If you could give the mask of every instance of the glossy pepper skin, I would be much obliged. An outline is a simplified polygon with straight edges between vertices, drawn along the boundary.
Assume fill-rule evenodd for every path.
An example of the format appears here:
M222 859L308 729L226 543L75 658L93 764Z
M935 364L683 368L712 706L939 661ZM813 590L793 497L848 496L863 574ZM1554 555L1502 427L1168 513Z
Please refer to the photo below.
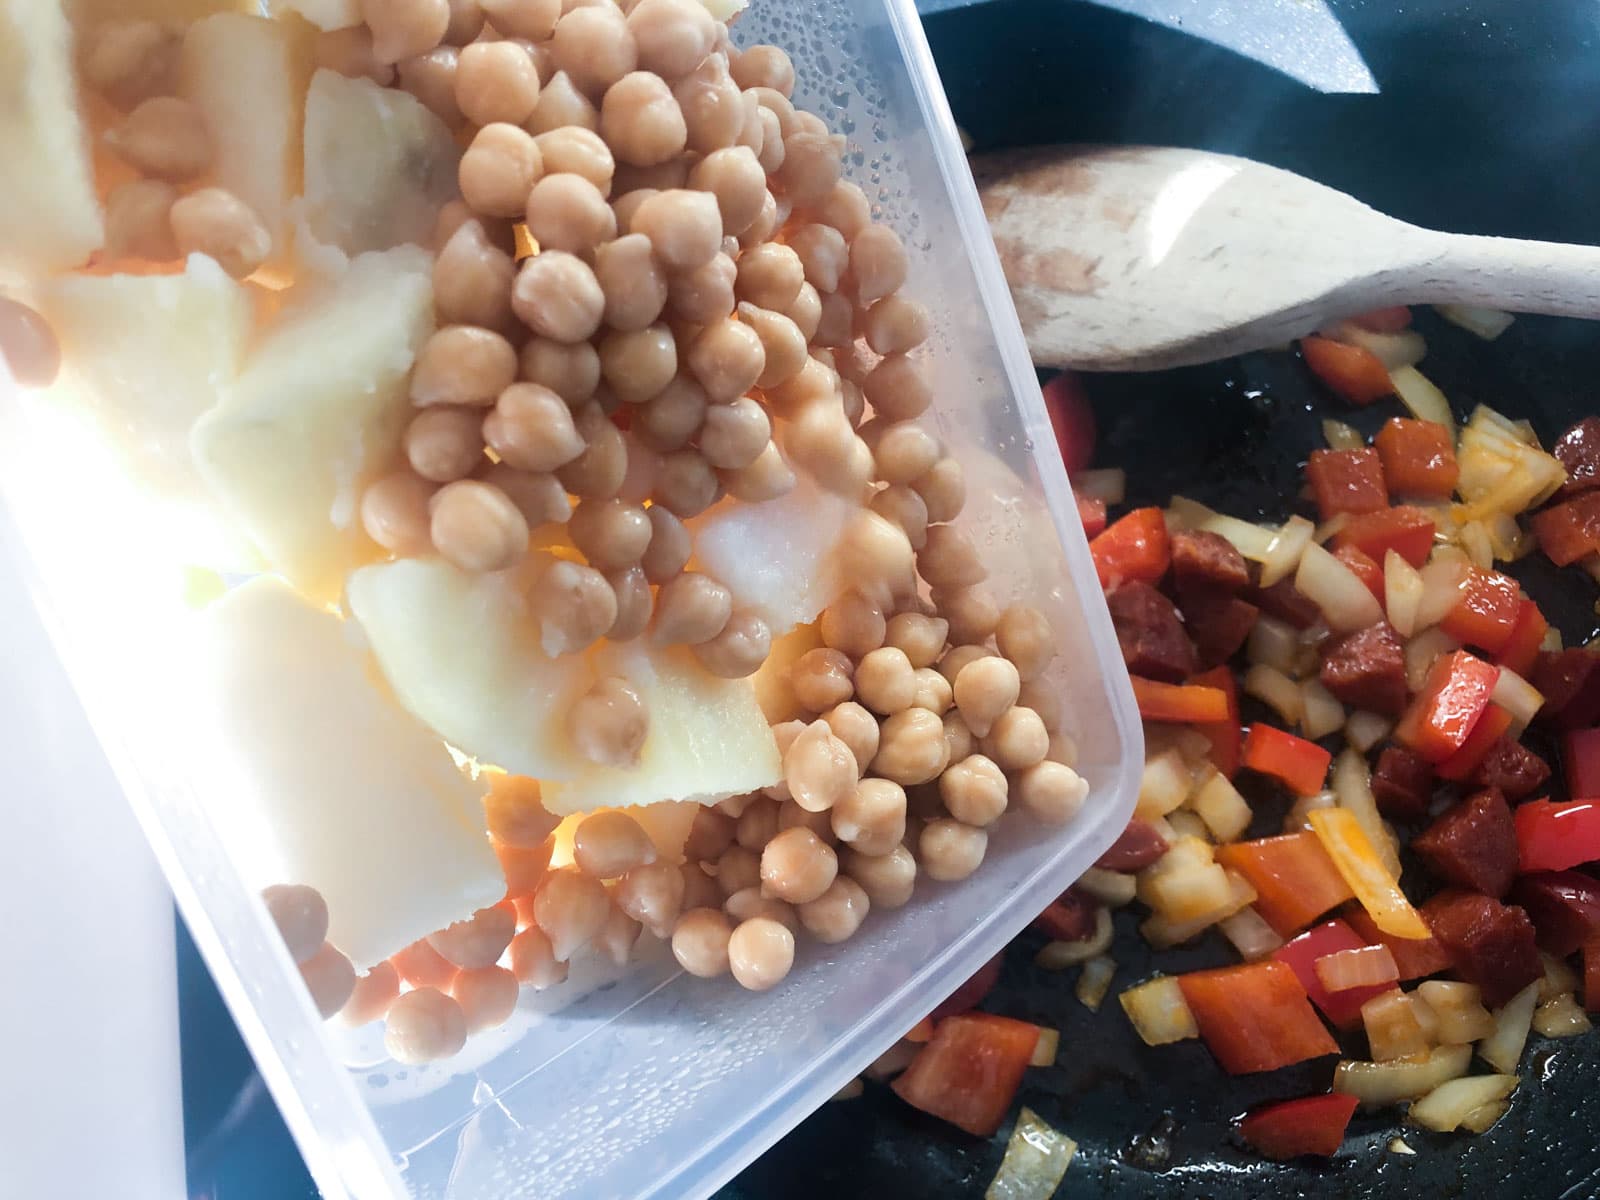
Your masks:
M1271 1104L1254 1110L1244 1117L1240 1125L1240 1137L1265 1157L1284 1162L1303 1156L1331 1157L1341 1146L1350 1121L1359 1103L1358 1097L1337 1093L1330 1093Z
M1179 985L1205 1043L1229 1074L1245 1074L1271 1070L1337 1052L1338 1046L1312 1008L1298 979L1287 964L1269 960L1236 967L1196 972L1178 977Z
M1488 707L1499 673L1498 668L1464 651L1457 651L1439 659L1431 669L1423 686L1402 718L1395 732L1395 739L1429 762L1440 763L1459 751Z

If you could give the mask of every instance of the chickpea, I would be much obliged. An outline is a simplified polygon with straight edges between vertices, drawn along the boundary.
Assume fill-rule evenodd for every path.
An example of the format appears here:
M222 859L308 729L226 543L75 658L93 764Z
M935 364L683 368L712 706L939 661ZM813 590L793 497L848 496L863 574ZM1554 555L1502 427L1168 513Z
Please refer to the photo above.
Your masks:
M497 773L488 776L488 791L483 800L486 822L491 836L500 844L523 849L539 849L560 823L560 818L548 812L542 802L542 791L538 781L528 777Z
M775 444L769 443L755 461L747 467L722 473L723 482L729 494L740 500L753 503L778 498L792 489L798 481Z
M787 54L779 47L768 45L757 45L733 56L729 64L732 77L742 89L761 87L771 89L787 97L792 97L795 81L795 70Z
M615 499L581 501L572 512L567 531L574 545L594 567L602 571L618 570L639 563L652 538L652 526L645 508Z
M831 226L813 223L801 227L788 236L790 247L798 256L803 266L805 280L810 283L821 293L836 293L849 262L849 251L843 235Z
M181 39L177 32L151 20L131 19L105 21L84 32L81 68L83 81L121 109L130 108L151 97L173 93L175 89Z
M417 988L429 987L446 988L457 968L436 951L425 939L421 939L391 956L390 960L403 980Z
M507 338L491 329L467 325L447 325L432 334L419 352L410 387L412 403L419 406L491 405L513 382L517 373L517 355Z
M668 937L682 909L686 889L683 873L677 865L656 861L631 868L622 876L612 894L618 908L658 937Z
M871 219L871 204L860 187L852 182L841 180L814 207L814 214L818 222L836 228L847 241L852 241L869 226Z
M601 680L574 703L568 717L568 738L581 756L596 765L625 768L637 766L649 731L649 715L638 692L624 679L612 677ZM636 864L653 860L653 856L632 861L607 874L598 868L625 858L641 845L639 838L649 839L631 818L624 818L637 828L638 838L618 822L598 822L593 832L591 861L586 863L580 854L578 866L600 878L613 878Z
M616 165L611 149L596 132L576 126L555 129L538 135L534 140L539 148L544 169L548 174L573 174L587 180L604 196L610 196Z
M564 962L599 932L611 911L609 894L600 881L574 867L563 867L549 872L535 894L533 913L535 922L548 938L555 958Z
M914 681L913 706L925 709L941 717L953 706L953 690L949 682L932 667L916 668L913 674Z
M841 178L843 138L837 139L823 128L810 127L785 134L783 163L776 173L777 183L796 205L814 204L829 194Z
M954 700L968 728L979 737L987 736L997 719L1016 703L1020 682L1016 668L1009 660L995 656L972 657L956 671L953 681Z
M948 818L940 818L927 822L918 841L918 855L928 876L936 881L951 882L967 878L981 865L987 846L987 834L982 830Z
M837 552L837 561L844 578L854 580L858 588L876 595L882 593L894 596L906 595L914 591L914 556L904 532L871 510L862 510L853 515L842 534Z
M657 320L666 305L669 289L667 276L655 260L649 239L644 234L630 234L598 246L595 251L594 272L605 298L604 320L612 329L626 331L644 330Z
M272 885L262 890L262 899L292 958L298 964L306 964L320 951L327 937L329 918L325 900L317 890L305 885Z
M690 861L714 861L734 843L736 835L736 820L713 808L701 807L696 811L684 847L684 856Z
M846 874L862 888L873 906L891 909L901 907L912 897L917 873L916 859L903 844L882 855L868 855L852 848L842 851L842 866Z
M552 657L581 652L606 633L615 622L617 613L616 597L603 574L591 567L561 559L553 559L546 564L528 595L530 614L539 628L541 643L546 654Z
M654 599L647 579L639 566L634 565L611 571L605 576L616 597L617 617L605 636L610 642L630 642L645 632L652 616Z
M525 130L509 123L493 123L479 129L461 159L458 168L458 183L463 197L472 210L485 216L503 218L522 218L531 189L543 173L542 157L535 139Z
M970 756L977 748L977 740L974 736L957 710L949 709L943 715L943 733L948 751L947 762L959 762Z
M516 41L476 42L461 48L454 83L455 99L461 113L474 125L485 126L499 122L520 126L531 116L540 92L539 76L531 56Z
M329 65L347 75L368 75L381 85L389 82L389 77L398 76L398 86L410 94L453 130L464 122L456 91L461 52L457 47L441 45L424 53L402 60L393 66L379 62L374 55L369 36L349 47L322 49L324 42L346 35L365 35L367 30L358 28L322 34L319 40L319 55L339 53L343 66Z
M837 293L824 292L819 288L815 288L819 293L819 308L817 328L811 340L819 347L840 348L850 345L854 337L853 327L854 311L849 299Z
M760 886L760 857L758 853L742 846L732 845L716 859L716 881L722 896L726 897L746 888Z
M665 584L678 576L688 562L692 549L691 537L681 521L661 506L653 506L645 511L651 528L650 540L640 561L647 579L653 584Z
M384 1042L386 1051L396 1061L409 1065L419 1065L451 1057L463 1048L467 1035L466 1018L459 1004L437 987L419 987L396 998L386 1014Z
M526 553L529 536L527 524L521 513L499 489L479 481L462 479L447 484L433 497L430 530L431 540L441 556L464 570L482 572L502 570L512 565Z
M667 313L675 319L698 325L706 325L726 318L735 309L734 288L736 269L733 259L719 251L711 260L699 268L670 275L668 283Z
M634 331L613 331L605 335L599 346L602 374L613 393L625 404L642 404L663 392L674 380L678 367L677 347L671 328L662 322Z
M591 399L599 383L601 372L598 351L587 342L564 343L536 336L525 343L519 356L519 378L542 386L555 393L571 407Z
M899 421L886 427L873 448L878 477L888 484L908 485L931 469L942 455L942 447L938 439L921 426Z
M905 832L907 808L907 794L901 786L888 779L868 778L859 781L852 793L835 805L831 811L833 833L862 854L887 854L900 844Z
M538 925L530 924L513 939L510 948L510 968L519 983L541 991L557 985L568 979L569 969L566 960L557 958L550 939Z
M863 332L869 346L879 354L888 355L909 352L926 341L931 330L931 318L924 307L895 293L879 300L866 310L862 319Z
M476 216L464 200L454 199L441 206L436 217L430 245L441 252L452 237L469 221L478 220L484 231L485 239L489 244L510 255L516 248L511 223L507 220Z
M1048 620L1038 609L1024 605L1012 605L1000 616L995 636L1002 654L1016 663L1020 677L1025 681L1037 679L1042 675L1055 655L1055 637Z
M945 769L948 759L948 748L945 741L943 721L928 710L912 707L893 714L882 724L879 750L871 765L872 772L906 786L929 782Z
M725 403L745 394L756 384L766 366L765 348L757 332L748 325L729 319L707 325L690 345L687 356L689 369L704 388L712 403Z
M591 813L578 824L574 839L574 858L579 869L598 879L618 879L636 869L656 862L656 849L643 827L632 816L617 810ZM605 682L621 685L623 681L613 680ZM632 689L621 686L631 694ZM624 765L613 760L613 765Z
M404 449L410 466L422 479L442 484L466 478L482 460L484 447L479 418L475 410L443 406L437 406L418 413L404 432Z
M683 153L687 140L687 129L683 113L666 82L658 75L645 71L635 71L623 77L606 90L601 106L599 130L620 162L642 167L652 167L669 163Z
M567 128L578 128L596 132L599 125L599 110L582 92L566 70L558 70L542 87L532 115L524 127L533 134L543 134Z
M218 187L206 187L176 200L169 209L169 220L174 240L181 255L197 253L209 255L232 277L240 280L251 274L264 263L272 251L272 237L254 211L230 192Z
M756 460L769 443L772 426L764 408L756 401L748 397L738 397L728 403L714 405L706 410L699 432L700 450L706 462L715 468L736 470L748 466Z
M741 249L748 250L765 244L778 233L781 225L777 202L769 190L764 189L761 197L758 215L752 224L738 236Z
M860 658L883 646L886 630L886 620L881 606L873 599L852 588L821 612L819 630L824 644L853 658Z
M755 916L741 922L732 932L727 949L730 969L736 981L748 990L765 991L777 985L789 972L793 963L795 948L794 934L785 924L766 916Z
M213 146L203 115L191 102L169 96L156 96L142 102L117 125L106 131L102 138L108 148L132 167L146 175L174 182L191 179L206 172L213 163Z
M575 421L580 437L584 438L587 448L580 456L558 470L557 477L568 491L583 498L602 498L617 495L625 477L628 463L626 442L621 432L611 421L599 404L590 401L575 414Z
M1049 750L1050 736L1036 713L1019 705L1014 705L997 718L983 741L985 752L1007 771L1021 771L1044 760Z
M821 318L821 298L814 286L807 282L802 284L794 300L785 311L785 315L793 322L801 337L808 345L813 341L817 333ZM859 414L852 420L859 420Z
M107 255L114 258L130 257L169 262L180 254L170 221L170 212L178 197L177 189L165 181L140 178L120 184L108 194L105 210L105 248Z
M715 257L721 249L722 222L715 195L678 188L646 197L633 213L628 231L643 233L649 238L658 258L670 272L689 271L702 266Z
M854 285L857 303L867 305L897 292L906 282L909 263L905 247L896 233L885 225L871 225L857 233L850 245L849 269Z
M922 415L931 405L932 392L919 363L903 354L891 354L882 358L871 370L862 384L866 399L877 415L891 421L911 420Z
M904 652L913 667L919 669L931 666L938 660L948 640L948 623L944 619L911 612L897 614L888 620L884 644L897 647Z
M658 591L652 638L659 645L685 644L693 646L716 638L728 624L732 614L732 598L727 588L704 574L684 572L662 585Z
M690 862L680 866L680 872L685 884L684 898L680 911L684 912L701 907L720 908L725 895L720 885L720 880L710 875L702 864ZM759 883L759 864L752 854L752 864L754 868L754 877ZM741 854L750 854L740 848L734 847Z
M366 974L356 978L350 997L338 1014L341 1023L352 1028L359 1028L383 1019L400 992L400 975L391 963L384 961L376 964Z
M700 978L715 978L729 969L729 945L733 930L730 921L719 909L704 907L684 912L673 931L671 943L674 956L685 971Z
M833 349L832 354L841 377L857 384L863 383L880 358L858 341L852 341L847 345Z
M793 904L807 903L820 897L834 881L839 868L834 850L808 829L796 827L779 833L767 843L760 860L760 875L763 895Z
M924 548L917 556L917 568L924 579L935 589L956 590L983 582L988 574L968 534L947 523L928 526Z
M869 763L876 753L879 742L879 727L877 719L863 706L853 701L844 701L821 715L835 736L845 743L858 766Z
M889 715L910 708L915 698L916 688L915 671L904 652L894 647L881 647L866 654L857 665L855 676L856 695L867 708L882 715Z
M546 251L523 261L512 291L512 307L517 316L536 334L560 342L572 343L587 340L597 331L604 312L605 298L592 269L579 257L560 251Z
M778 832L779 803L767 797L758 797L752 801L737 818L735 835L737 844L752 852L759 853L770 839Z
M747 122L745 136L748 148L754 150L764 173L770 177L775 177L783 164L785 152L780 120L774 112L763 106L759 106L754 112L753 126Z
M834 649L817 648L807 652L796 661L791 669L791 683L796 699L808 710L815 713L824 712L851 699L854 693L853 665L846 655Z
M448 0L360 0L360 10L364 21L372 31L374 52L379 61L391 64L424 53L440 44L444 38L451 20L451 10Z
M980 827L992 824L1006 811L1008 784L1004 773L994 762L980 754L974 754L948 768L939 778L939 792L949 814L967 825Z
M462 1010L468 1035L500 1027L509 1019L517 1005L519 994L518 980L512 972L498 966L491 965L481 968L463 970L454 977L450 988L452 996Z
M745 120L743 95L729 76L725 55L712 53L692 71L674 83L673 92L685 119L689 151L706 156L734 145L738 139Z
M778 830L800 827L808 829L825 842L832 844L837 840L832 828L830 811L813 812L803 807L791 797L781 802L778 811Z
M790 796L802 807L812 812L826 811L853 793L862 771L848 745L832 733L831 727L825 721L817 720L806 726L795 738L783 754L784 781Z
M627 24L635 39L640 67L659 76L675 79L694 71L712 51L716 43L717 25L703 5L694 0L637 0L628 15Z
M741 611L733 614L721 632L711 639L692 646L695 657L708 672L722 678L745 678L754 674L762 667L771 651L771 629L767 622L753 612Z
M949 620L951 640L959 642L976 643L987 641L994 633L1000 617L1000 609L989 589L982 585L950 591L935 589L931 597L939 612Z
M623 966L628 963L642 931L642 925L617 907L613 906L605 923L593 939L594 948L617 966Z
M569 408L556 393L536 383L514 383L502 389L490 414L483 419L480 443L485 440L505 464L523 471L550 472L577 459L586 448Z
M448 961L461 968L480 968L493 965L507 948L516 932L516 917L513 905L507 900L497 905L476 911L471 917L453 924L444 930L428 935L427 943Z
M579 89L590 96L601 96L612 85L638 67L636 42L621 11L612 4L572 9L564 14L556 24L551 45L553 60L557 68L568 75Z
M453 233L440 252L433 266L433 287L435 311L439 320L448 326L480 327L486 330L502 329L508 325L511 317L510 295L515 269L511 256L490 241L481 222L470 218Z
M497 32L506 37L525 38L538 43L550 38L563 9L562 0L479 0L480 7Z
M799 329L787 316L741 302L738 307L739 320L754 330L762 346L764 365L755 383L763 389L775 388L796 376L808 361L806 342Z
M716 198L722 217L724 235L738 235L749 229L759 217L764 199L767 195L765 175L755 155L746 147L736 146L715 150L696 163L690 171L687 182L693 190L710 193Z
M722 906L724 913L735 923L764 918L776 922L793 933L799 928L799 921L794 907L782 901L765 897L760 887L756 886L743 889L727 897Z
M528 232L539 244L542 251L557 250L579 255L588 255L599 243L611 240L617 231L615 215L600 189L585 177L572 173L547 173L534 184L526 199L525 215Z
M870 910L870 902L866 892L859 883L845 875L840 875L822 896L797 908L800 922L813 937L825 944L836 944L849 939L859 928Z
M1063 824L1073 819L1080 812L1088 792L1087 782L1071 767L1055 761L1045 760L1021 771L1017 777L1018 799L1037 818L1052 824Z
M945 456L925 474L910 485L922 497L927 510L930 527L954 520L963 508L966 496L963 470L955 459Z
M782 312L794 301L806 279L800 256L793 248L776 243L769 243L746 252L737 263L736 296L764 309ZM725 151L731 155L738 151Z
M419 556L432 549L431 543L429 502L435 489L432 483L407 470L401 470L380 479L368 486L362 494L360 512L363 528L373 541L401 556Z
M681 518L687 519L698 515L716 501L719 485L716 475L703 456L697 450L681 449L663 454L653 496L654 502L663 506Z
M565 523L572 511L565 490L552 475L522 470L503 462L491 465L481 475L483 481L502 490L522 514L531 531L543 525Z

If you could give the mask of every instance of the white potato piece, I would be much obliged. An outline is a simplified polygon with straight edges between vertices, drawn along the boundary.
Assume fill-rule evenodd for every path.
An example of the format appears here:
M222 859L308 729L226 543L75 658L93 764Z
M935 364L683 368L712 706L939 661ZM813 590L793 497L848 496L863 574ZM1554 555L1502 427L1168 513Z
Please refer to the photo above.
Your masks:
M322 69L313 75L306 101L304 132L304 215L310 234L318 241L353 255L407 243L428 244L439 208L455 195L460 150L444 123L408 93Z
M685 648L651 649L634 643L606 646L597 655L596 672L626 678L643 699L651 722L638 767L620 768L587 765L577 778L544 784L543 801L548 811L562 815L604 807L635 807L668 800L707 802L773 785L782 777L780 756L749 679L727 680L708 675Z
M694 560L690 566L715 578L731 591L735 608L749 609L766 621L776 639L802 623L812 622L847 585L828 560L854 506L802 476L799 483L782 497L755 504L726 499L700 517L687 523L694 535Z
M330 941L362 971L425 935L497 902L505 891L504 877L488 841L478 787L457 768L444 745L375 684L364 649L346 622L305 602L276 578L261 577L227 593L206 612L195 709L214 725L200 752L214 758L212 813L252 887L288 881L317 888L328 904Z
M321 30L327 31L350 27L361 23L362 19L359 0L268 0L268 10L274 16L297 12L307 21Z
M274 239L270 263L285 258L289 248L288 204L299 189L301 169L300 141L310 58L287 23L225 12L194 23L185 33L180 63L180 94L195 104L205 116L216 156L213 182L235 194L256 212Z
M547 808L550 780L577 776L585 765L568 743L564 720L571 706L594 682L593 669L583 656L547 657L541 650L520 589L507 577L466 573L439 559L405 559L363 567L350 575L346 594L351 614L364 631L381 670L402 706L460 751L485 764L545 781Z
M122 19L143 18L176 23L197 20L218 12L259 13L259 0L69 0L67 8L76 24L114 18ZM31 0L19 0L27 4Z
M72 31L59 0L0 0L0 162L4 163L5 186L0 189L0 273L13 272L32 278L81 265L105 239L84 127L78 109L74 76Z
M390 465L410 414L406 377L416 353L432 330L431 257L420 249L405 247L358 257L334 284L291 303L247 360L235 384L194 429L190 444L202 477L267 560L309 597L322 603L337 600L346 571L373 553L356 512L360 493L371 476Z

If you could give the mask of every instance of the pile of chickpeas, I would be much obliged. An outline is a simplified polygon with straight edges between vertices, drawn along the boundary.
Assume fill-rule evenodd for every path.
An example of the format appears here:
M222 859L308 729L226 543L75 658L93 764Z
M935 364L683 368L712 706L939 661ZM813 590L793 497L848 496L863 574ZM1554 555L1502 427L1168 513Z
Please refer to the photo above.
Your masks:
M1050 823L1071 820L1086 794L1045 671L1054 653L1052 630L1036 609L997 604L975 544L955 523L966 499L961 466L921 423L932 393L913 354L930 333L927 310L902 295L908 253L841 170L845 140L793 105L794 67L777 47L736 48L699 0L362 0L363 24L316 37L317 65L408 91L452 129L460 145L459 196L438 214L432 284L438 327L420 350L408 387L413 407L398 460L361 495L360 520L372 539L397 557L436 555L469 573L507 572L525 587L528 618L548 655L580 655L604 640L687 647L709 674L745 679L767 663L777 631L695 563L695 520L725 497L754 505L783 496L804 476L854 505L832 556L849 589L819 616L816 645L787 669L790 711L773 727L783 778L765 789L697 810L680 861L660 854L644 823L620 809L561 820L544 809L537 781L485 771L487 824L508 883L504 900L413 944L360 977L327 939L327 908L301 885L269 888L265 898L321 1012L359 1026L382 1018L388 1052L405 1064L439 1060L512 1015L520 988L561 984L573 956L588 949L625 965L643 933L665 940L686 972L766 990L790 972L801 931L824 944L850 939L872 908L906 905L918 879L960 881L981 865L992 826L1015 804ZM108 204L108 255L166 259L196 249L247 276L272 255L271 239L249 208L215 187L177 196L211 164L203 113L171 95L174 36L146 22L118 22L88 45L86 77L128 115L106 142L143 176L114 190ZM636 689L617 677L602 679L568 714L570 743L590 763L622 767L638 763L651 717Z

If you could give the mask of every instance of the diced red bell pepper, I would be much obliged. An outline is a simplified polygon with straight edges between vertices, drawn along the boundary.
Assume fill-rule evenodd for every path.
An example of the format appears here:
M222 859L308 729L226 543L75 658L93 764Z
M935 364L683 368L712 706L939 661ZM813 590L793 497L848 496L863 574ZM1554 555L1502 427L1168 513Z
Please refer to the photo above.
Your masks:
M1570 730L1564 738L1563 757L1569 796L1573 799L1600 799L1600 729Z
M1308 366L1319 379L1339 396L1359 406L1365 406L1394 393L1393 383L1382 361L1369 350L1320 337L1312 336L1300 340L1300 348Z
M1156 585L1167 571L1170 561L1170 541L1162 511L1158 507L1136 509L1113 523L1091 542L1090 548L1100 582L1106 588L1131 580Z
M1530 524L1547 556L1558 566L1566 566L1600 550L1600 491L1592 491L1533 515Z
M1384 569L1357 547L1346 545L1338 548L1334 553L1334 557L1354 573L1381 604L1386 602Z
M1450 431L1437 423L1406 418L1393 418L1379 431L1373 442L1382 462L1386 484L1391 494L1421 499L1448 500L1453 494L1459 478L1459 467Z
M1107 506L1103 499L1075 496L1077 509L1087 539L1092 540L1099 536L1105 529L1107 524Z
M1428 514L1413 506L1399 505L1381 511L1353 515L1332 538L1334 550L1347 545L1356 547L1376 562L1383 563L1388 549L1394 549L1415 568L1424 565L1432 549L1436 523Z
M1583 864L1600 861L1600 799L1555 803L1545 800L1529 801L1519 806L1514 813L1518 844L1519 870L1524 873L1539 871L1560 871Z
M1596 938L1585 945L1583 952L1584 981L1584 1002L1587 1012L1600 1013L1600 938Z
M1258 721L1249 728L1243 748L1242 766L1279 779L1298 796L1314 795L1323 789L1332 759L1331 753L1312 742Z
M1042 394L1065 466L1069 474L1087 468L1092 460L1096 439L1096 423L1093 411L1079 376L1071 372L1062 372L1043 385Z
M1266 960L1244 965L1179 975L1178 984L1207 1046L1229 1074L1244 1074L1272 1070L1336 1052L1339 1048L1308 1002L1306 993L1292 970L1281 962Z
M1169 845L1156 827L1134 816L1112 845L1094 864L1099 869L1123 872L1134 872L1152 865L1167 853Z
M1070 889L1035 917L1033 924L1053 940L1071 942L1081 941L1090 937L1095 929L1098 906L1092 899Z
M1315 960L1340 951L1357 949L1374 944L1365 940L1342 920L1334 919L1308 930L1275 951L1270 957L1291 967L1312 1002L1340 1030L1352 1030L1361 1023L1360 1008L1367 1000L1393 988L1390 984L1332 992L1322 983L1315 970Z
M1340 513L1369 513L1387 508L1389 502L1380 459L1377 450L1364 448L1344 450L1319 449L1312 452L1306 469L1307 479L1324 521Z
M1436 938L1416 939L1395 937L1380 930L1371 916L1360 904L1347 906L1341 915L1358 936L1368 944L1381 944L1387 946L1395 960L1401 982L1434 975L1449 968L1452 963L1447 950Z
M1456 782L1465 782L1469 780L1488 754L1495 741L1507 732L1512 722L1511 714L1501 706L1491 703L1460 749L1435 767L1435 773L1441 777Z
M1351 323L1368 331L1382 333L1396 333L1408 328L1412 322L1412 311L1406 306L1392 306L1373 310L1350 318Z
M1195 684L1177 685L1131 676L1131 682L1140 714L1145 720L1193 724L1225 721L1228 716L1227 696L1221 689Z
M1242 748L1242 736L1237 682L1231 669L1226 664L1192 677L1193 684L1222 690L1227 700L1227 714L1222 721L1197 724L1196 728L1211 741L1210 760L1219 772L1231 780L1239 768Z
M1241 1122L1240 1135L1244 1141L1266 1158L1284 1162L1303 1156L1331 1157L1341 1146L1350 1121L1359 1103L1357 1096L1340 1093L1331 1093L1272 1104L1252 1110Z
M1517 581L1499 572L1472 567L1457 603L1440 622L1440 629L1465 644L1477 647L1492 655L1498 655L1508 643L1515 629L1521 606L1520 588Z
M1488 707L1492 693L1499 676L1499 668L1462 650L1435 661L1423 686L1398 724L1395 733L1396 740L1429 762L1441 763L1460 750Z
M948 1016L967 1012L981 1004L997 983L1002 969L1003 955L997 954L955 990L951 995L932 1010L930 1018L936 1021Z
M1520 600L1516 619L1508 639L1497 655L1497 663L1526 678L1535 666L1541 646L1549 628L1548 623L1537 604L1525 597Z
M1291 936L1325 913L1355 896L1314 833L1303 832L1217 846L1214 852L1216 862L1240 875L1257 891L1256 910L1280 936Z
M908 1067L890 1086L903 1100L976 1136L987 1137L1000 1128L1038 1043L1039 1026L989 1014L971 1012L950 1016L936 1023L931 1039L917 1053Z

